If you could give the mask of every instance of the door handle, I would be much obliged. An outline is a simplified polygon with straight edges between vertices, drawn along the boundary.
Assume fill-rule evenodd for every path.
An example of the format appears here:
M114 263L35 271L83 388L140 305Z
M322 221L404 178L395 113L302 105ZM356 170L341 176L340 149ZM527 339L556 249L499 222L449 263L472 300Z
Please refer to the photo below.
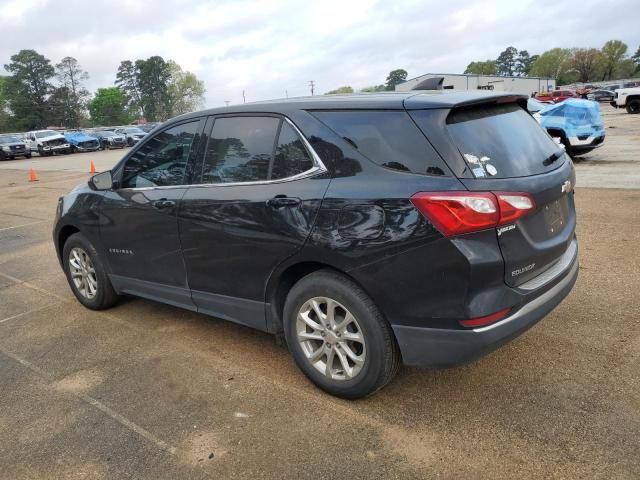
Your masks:
M284 195L276 195L275 197L267 201L267 205L273 208L292 207L299 205L302 201L298 198L292 197L288 197Z
M165 199L162 199L155 201L152 203L153 207L157 208L158 209L163 209L170 208L175 206L175 202L170 200Z

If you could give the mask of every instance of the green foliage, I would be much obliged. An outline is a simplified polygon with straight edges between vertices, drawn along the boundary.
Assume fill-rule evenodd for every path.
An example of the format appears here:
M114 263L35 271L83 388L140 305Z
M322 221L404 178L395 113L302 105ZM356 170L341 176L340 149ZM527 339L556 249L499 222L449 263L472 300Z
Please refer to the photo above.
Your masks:
M518 51L514 46L507 47L503 52L502 51L496 60L496 64L497 70L499 75L506 76L513 76L516 72L517 61L518 55Z
M129 110L143 116L148 121L154 121L163 120L182 113L190 112L203 105L205 92L204 83L192 73L183 71L179 65L172 60L166 61L161 57L155 55L145 60L139 59L134 62L128 60L121 62L117 72L115 84L125 93Z
M15 128L27 130L46 127L50 118L50 106L48 102L48 96L53 91L53 86L50 81L56 71L49 60L42 55L33 50L22 50L11 57L11 63L4 65L5 69L12 75L5 81L4 90L9 107L15 118Z
M602 67L603 60L601 52L598 49L592 48L587 49L583 48L573 49L571 53L571 58L569 62L570 69L577 74L577 82L586 82L594 80L598 77Z
M628 49L626 44L619 40L608 40L601 49L602 59L602 67L603 69L602 80L611 80L618 65L624 58Z
M365 87L360 90L360 92L367 93L379 92L386 91L386 89L385 85L375 85L373 86Z
M99 88L96 93L95 97L89 102L88 106L91 117L92 124L99 126L106 126L128 124L132 117L127 113L128 99L119 87L110 87L108 88Z
M13 122L13 117L9 110L9 103L5 93L5 85L9 78L5 76L0 76L0 132L9 132L12 130L11 126Z
M395 86L405 82L407 78L408 74L404 69L397 69L390 72L386 80L385 89L389 91L395 90Z
M515 71L518 76L528 76L532 65L538 57L538 55L529 55L528 50L520 50L516 58L516 62Z
M569 76L567 75L567 71L569 68L569 62L571 58L571 52L569 49L555 48L542 53L533 63L529 73L531 76L556 78L558 84L563 84Z
M343 86L325 93L327 94L325 95L341 94L345 94L354 93L354 89L350 86Z
M466 74L491 75L497 75L498 72L495 60L488 60L484 61L477 61L471 62L467 67L464 72Z
M87 89L83 86L83 81L87 80L89 76L87 72L83 70L75 58L71 57L64 57L56 67L56 75L61 85L55 89L50 99L55 124L68 126L74 128L79 128L82 119L86 116L84 114L90 94Z
M169 59L168 63L170 72L170 78L167 89L167 102L165 107L166 113L168 118L178 115L191 112L203 107L204 103L204 95L205 91L204 82L198 79L192 72L185 71L175 62Z
M640 71L640 45L634 54L631 58L632 61L636 67L636 71Z

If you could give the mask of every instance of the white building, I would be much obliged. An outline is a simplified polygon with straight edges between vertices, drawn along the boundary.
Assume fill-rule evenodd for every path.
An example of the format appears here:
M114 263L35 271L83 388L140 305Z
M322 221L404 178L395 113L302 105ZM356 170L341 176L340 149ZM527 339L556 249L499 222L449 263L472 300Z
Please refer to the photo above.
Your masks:
M556 86L555 79L551 78L535 77L510 77L494 75L458 74L447 74L429 73L410 79L394 88L397 91L406 91L410 90L422 81L430 78L443 77L443 89L472 90L480 89L493 90L503 92L511 92L530 95L534 92L540 92L554 90Z

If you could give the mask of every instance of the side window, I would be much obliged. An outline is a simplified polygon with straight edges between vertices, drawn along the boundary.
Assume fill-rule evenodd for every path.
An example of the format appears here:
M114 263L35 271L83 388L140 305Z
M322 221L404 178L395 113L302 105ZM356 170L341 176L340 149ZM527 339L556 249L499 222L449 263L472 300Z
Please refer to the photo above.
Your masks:
M304 146L303 142L295 131L288 123L283 121L275 152L274 160L270 179L280 179L290 177L304 172L313 168L313 162Z
M214 123L212 132L207 146L203 170L202 183L225 183L258 181L267 180L280 119L273 117L227 117L217 118Z
M122 179L122 187L127 188L181 185L184 181L185 171L194 139L198 130L199 120L179 125L163 131L156 134L128 159L124 167Z
M445 164L406 112L402 111L345 111L322 111L310 112L348 142L366 157L378 165L391 169L427 175L445 175Z

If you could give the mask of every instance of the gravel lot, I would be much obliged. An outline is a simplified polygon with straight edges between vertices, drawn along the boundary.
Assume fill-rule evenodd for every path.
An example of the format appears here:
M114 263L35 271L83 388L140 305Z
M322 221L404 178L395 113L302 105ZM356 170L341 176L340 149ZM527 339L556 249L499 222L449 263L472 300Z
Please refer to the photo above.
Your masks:
M56 198L86 178L91 158L99 169L108 168L124 153L117 151L0 163L0 479L89 478L510 478L640 478L640 253L640 178L640 117L614 112L604 105L608 136L602 148L576 163L581 270L574 292L550 315L522 337L472 365L450 370L404 369L391 385L372 398L355 402L341 401L319 392L300 374L284 348L276 346L271 336L219 320L140 299L126 299L105 313L86 310L73 297L56 260L50 234ZM41 181L29 185L25 169L34 165Z

